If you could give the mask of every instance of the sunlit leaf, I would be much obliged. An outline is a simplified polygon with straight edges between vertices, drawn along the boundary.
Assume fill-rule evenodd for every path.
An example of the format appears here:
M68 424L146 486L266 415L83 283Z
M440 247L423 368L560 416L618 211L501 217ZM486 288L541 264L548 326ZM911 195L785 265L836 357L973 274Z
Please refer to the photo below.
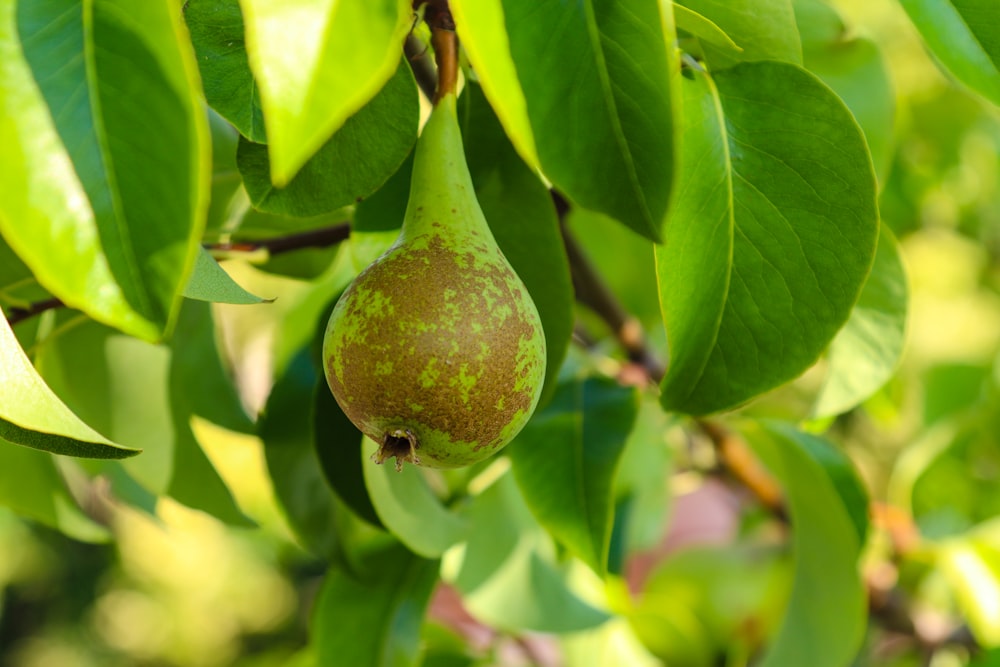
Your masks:
M109 531L84 514L71 496L51 456L46 453L12 445L0 439L0 467L5 473L0 475L0 504L9 507L24 517L29 517L58 530L75 539L90 542L104 542L110 539Z
M317 665L363 665L375 667L406 667L417 664L421 628L425 610L438 575L437 561L421 559L397 545L369 555L369 565L378 574L362 581L337 568L330 569L320 590L310 628Z
M417 137L419 106L416 87L408 66L402 61L383 88L363 107L348 118L337 130L301 167L293 178L279 187L277 180L273 180L269 152L273 150L273 144L266 146L241 139L237 159L246 189L255 208L276 214L305 217L324 214L354 203L375 191L397 170L410 151Z
M535 171L540 166L525 101L511 55L510 44L506 31L500 28L504 23L502 0L451 0L449 4L464 51L468 56L485 95L522 159Z
M962 536L951 539L941 544L937 549L938 563L954 590L956 599L977 641L984 646L1000 646L1000 608L996 603L1000 596L1000 538L998 521L991 521Z
M571 4L528 0L504 0L503 12L516 72L522 88L542 170L555 186L579 205L605 213L652 240L660 240L674 180L676 80L677 67L675 60L673 18L668 5L651 0L588 0Z
M807 664L817 667L842 667L850 662L862 644L866 625L866 607L864 586L859 573L858 562L862 546L850 511L820 462L810 454L815 437L783 427L779 429L755 426L746 430L752 447L779 481L785 492L792 525L794 576L790 601L777 634L760 664L767 667Z
M568 265L555 209L547 188L521 160L507 139L481 90L471 83L465 89L462 100L463 139L477 198L494 235L504 254L526 286L539 312L545 336L547 364L542 404L556 391L555 381L572 334L574 297Z
M125 458L140 453L137 449L119 445L98 433L78 418L45 383L25 355L5 317L0 317L0 438L10 442L54 453L74 456L100 458Z
M411 4L406 0L373 0L365 2L340 2L336 0L241 0L246 32L246 45L250 64L260 91L267 133L272 183L286 185L305 163L348 118L368 102L393 74L400 60L404 38L412 23Z
M676 205L656 256L661 301L670 349L670 365L662 386L662 404L670 410L702 414L734 407L796 376L813 364L848 318L872 264L878 229L875 179L862 134L844 104L815 77L792 65L774 62L746 63L717 73L712 80L699 72L684 81L685 138Z
M526 502L542 525L599 574L605 574L612 527L614 482L617 466L638 412L638 397L634 388L622 387L612 381L593 378L584 381L574 381L561 385L549 406L534 417L507 450L513 465L513 472Z
M463 540L468 529L467 523L462 517L445 506L430 487L421 469L412 465L404 465L398 472L391 463L379 465L370 460L378 449L378 445L366 437L361 451L364 479L375 510L384 526L410 550L425 557L437 557L450 547Z
M921 34L927 45L943 66L960 81L995 104L1000 105L1000 5L990 0L901 0L902 5Z
M908 299L907 282L895 237L884 224L881 230L874 262L871 272L847 323L834 339L829 350L829 368L827 378L813 408L814 416L837 415L853 407L878 390L893 374L903 351Z
M717 47L737 54L743 50L730 36L715 23L701 14L679 3L673 3L673 10L677 29L688 33Z
M4 67L8 69L0 95L3 119L0 137L8 151L0 181L6 194L0 206L0 230L42 284L66 303L125 331L151 340L160 337L176 316L205 222L211 161L207 118L201 105L194 56L186 39L178 3L162 0L134 4L125 0L98 0L83 4L70 0L42 0L16 3L16 34L13 25L12 3L5 3L2 36Z

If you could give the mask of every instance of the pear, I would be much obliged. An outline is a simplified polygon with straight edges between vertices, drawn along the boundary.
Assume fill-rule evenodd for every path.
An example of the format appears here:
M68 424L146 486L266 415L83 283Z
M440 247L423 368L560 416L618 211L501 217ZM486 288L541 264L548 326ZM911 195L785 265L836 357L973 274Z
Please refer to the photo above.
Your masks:
M391 248L358 276L334 307L324 336L323 355L328 386L346 415L363 433L380 445L373 459L379 464L394 456L399 470L404 461L429 467L448 468L466 466L485 459L509 443L527 422L536 406L544 379L546 352L540 317L528 292L498 247L476 198L463 151L454 91L440 96L417 142L407 209L399 237Z

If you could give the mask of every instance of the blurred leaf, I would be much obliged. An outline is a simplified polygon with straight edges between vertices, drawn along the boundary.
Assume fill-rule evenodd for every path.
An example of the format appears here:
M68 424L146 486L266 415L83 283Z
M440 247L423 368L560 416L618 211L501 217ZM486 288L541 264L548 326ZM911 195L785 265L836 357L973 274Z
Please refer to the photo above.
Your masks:
M701 666L708 667L718 664L727 651L742 650L753 653L773 635L779 624L791 587L791 569L789 561L780 551L737 545L725 547L693 547L672 555L662 562L649 577L629 619L636 634L643 644L667 665Z
M954 589L956 600L974 636L980 645L988 647L1000 646L1000 606L996 605L1000 597L1000 544L995 525L986 525L965 536L951 540L939 546L937 562Z
M731 37L714 22L701 14L679 3L673 3L673 11L677 28L711 44L733 54L737 58L742 49Z
M41 0L17 3L17 29L24 53L2 55L10 74L4 76L2 142L10 148L2 181L4 191L12 194L0 204L0 225L6 238L47 288L64 302L124 331L150 340L160 338L174 321L204 226L209 193L210 146L207 119L201 104L194 54L185 40L179 4L165 0L135 4L121 0L97 0L82 5L74 0ZM9 49L18 49L8 13L1 22L7 27L0 39Z
M364 479L373 505L383 525L409 549L421 556L437 557L450 547L464 539L469 526L464 518L445 507L428 484L422 469L412 465L405 465L398 471L391 465L379 465L370 460L377 450L379 445L365 437L361 452Z
M310 629L317 665L362 665L374 667L409 667L417 665L421 626L425 610L438 575L438 562L419 558L398 546L370 555L371 565L379 574L367 581L359 581L343 571L335 568L330 569L320 591Z
M238 525L252 525L236 506L231 494L194 437L190 425L192 407L182 385L178 384L171 348L151 344L118 333L93 321L76 321L64 330L40 343L36 359L39 372L66 403L89 424L116 439L142 448L143 455L122 463L128 474L152 494L170 496L190 507L205 511L224 521ZM199 343L191 339L192 349Z
M874 40L852 34L837 12L823 0L794 0L795 18L801 35L805 67L816 75L841 97L852 113L864 132L880 185L884 185L892 157L895 109L895 97L889 71L880 47Z
M51 456L47 453L10 445L0 439L0 468L5 474L0 474L0 504L9 507L21 515L34 519L79 540L89 542L106 542L112 537L106 528L96 523L82 512L70 494Z
M368 2L338 2L334 0L241 0L245 23L246 47L252 72L259 87L267 132L271 180L277 186L285 186L306 162L348 119L371 99L392 76L399 63L404 39L412 24L412 12L408 0L372 0Z
M566 574L558 569L548 536L533 519L511 475L505 474L475 498L465 514L470 526L467 542L461 552L461 559L449 580L462 592L465 605L475 618L498 629L515 632L527 630L540 632L567 633L598 626L608 620L609 615L585 602L569 587Z
M924 394L922 399L924 424L929 425L948 417L982 407L991 370L990 366L967 364L942 364L929 368L923 375Z
M730 46L716 47L717 39L702 42L705 57L715 72L743 61L775 60L802 65L802 52L791 0L770 0L766 3L755 0L730 0L724 3L713 0L680 0L678 4L712 22L743 50L737 54Z
M565 635L560 638L566 664L575 667L662 667L663 663L650 654L641 644L625 619L613 619L593 630Z
M74 456L100 458L124 458L138 454L139 450L118 445L95 431L77 417L44 382L25 355L5 317L0 317L0 438L21 445L50 452Z
M247 191L255 207L266 212L303 217L320 215L334 211L369 195L376 190L394 173L413 147L417 134L419 115L419 104L416 87L406 61L400 63L387 83L364 107L348 118L337 130L301 167L293 178L280 186L272 181L269 151L273 151L274 145L255 144L241 138L237 158L237 163Z
M969 88L982 95L995 104L1000 105L1000 5L990 0L901 0L902 5L921 34L928 47L948 71Z
M212 142L212 178L209 207L207 215L204 241L217 240L221 232L230 225L234 216L235 201L237 193L242 194L242 180L236 165L236 156L239 134L231 124L214 111L208 110Z
M350 245L352 264L356 272L360 272L385 252L396 240L404 219L410 192L413 160L413 151L405 161L383 186L370 197L358 203L352 223Z
M605 213L652 240L660 240L674 179L676 85L677 59L672 44L675 38L672 13L653 0L586 1L575 3L540 3L528 0L506 0L503 8L513 61L523 91L542 169L555 186L579 205Z
M327 482L341 500L361 518L376 526L383 526L369 496L365 481L362 458L360 452L362 445L362 434L344 414L328 387L325 377L317 378L314 397L315 447L322 471Z
M574 298L569 269L556 212L548 189L517 155L479 87L469 83L464 90L461 114L464 140L470 170L479 203L501 249L527 288L539 312L545 336L547 361L545 384L540 405L556 391L556 379L572 335Z
M275 493L293 530L305 545L316 554L329 558L336 552L336 508L331 491L323 477L316 452L313 406L317 377L308 349L304 349L293 360L274 384L259 422L258 433L264 445L264 452Z
M246 305L263 303L265 299L252 294L238 285L210 254L203 247L198 253L193 272L183 294L186 298L210 302L238 304Z
M612 528L614 482L619 461L638 412L638 396L635 389L623 387L611 380L590 378L560 385L550 405L535 416L507 449L515 477L527 504L542 525L599 575L605 575Z
M882 225L873 266L856 304L847 322L831 343L828 355L829 367L827 377L813 408L813 416L831 416L846 412L873 394L892 377L902 354L909 298L907 280L895 238L887 226Z
M264 123L257 86L250 68L245 47L243 18L238 0L187 0L184 5L184 16L196 54L207 102L238 129L241 134L256 143L266 143Z
M503 0L451 0L449 4L458 32L462 37L462 47L470 61L483 92L521 158L525 161L533 173L539 169L539 162L525 101L511 55L510 41L504 26Z
M670 365L662 386L662 403L667 410L704 414L734 407L802 373L812 365L847 319L871 267L878 231L875 179L863 137L843 103L817 79L793 65L774 62L745 63L716 74L714 80L694 71L684 85L685 138L677 202L666 231L665 244L656 249L661 303L670 344Z
M808 664L817 667L842 667L850 662L860 647L866 626L865 595L858 568L861 546L853 510L845 505L843 497L823 464L814 457L815 438L787 427L753 426L746 429L751 446L779 481L785 491L791 519L794 562L794 579L791 596L782 624L761 663L762 667L783 667L790 665Z

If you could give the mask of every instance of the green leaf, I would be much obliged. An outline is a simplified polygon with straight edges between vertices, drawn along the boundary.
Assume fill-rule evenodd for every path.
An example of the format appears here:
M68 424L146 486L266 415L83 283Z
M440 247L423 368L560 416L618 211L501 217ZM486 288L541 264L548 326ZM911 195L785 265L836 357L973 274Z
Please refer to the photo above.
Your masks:
M513 465L513 472L526 502L540 523L599 575L606 573L614 510L613 497L615 477L619 461L638 412L638 396L635 389L623 387L610 380L591 378L561 385L548 408L534 417L507 450Z
M572 334L574 297L568 262L555 209L548 189L521 160L506 137L481 90L473 84L468 84L463 95L462 121L464 145L477 198L499 246L527 288L539 312L545 334L547 365L542 404L555 392L558 373Z
M259 304L266 300L252 294L237 284L210 254L205 249L201 249L197 257L193 273L184 292L186 298L209 302L236 304Z
M313 154L391 78L400 61L403 41L412 24L411 6L407 0L372 0L365 2L341 2L333 0L241 0L246 32L246 45L251 68L259 87L267 132L271 179L277 186L285 186Z
M669 410L703 414L734 407L800 374L813 364L848 318L872 264L878 232L875 179L862 134L844 104L815 77L792 65L774 62L745 63L716 74L714 81L697 71L684 83L685 137L676 205L667 227L664 245L656 249L661 304L670 347L670 365L662 386L661 402Z
M533 172L539 170L539 160L525 101L511 55L510 43L506 31L502 28L504 21L502 0L450 0L449 4L464 51L472 65L477 80L517 151Z
M207 102L221 115L232 123L242 135L257 143L267 143L258 89L249 65L244 40L244 23L238 0L188 0L184 5L184 15L195 51Z
M412 465L404 465L398 472L392 465L379 465L370 460L379 446L368 438L364 438L362 449L363 473L371 500L382 524L410 550L425 557L438 557L450 547L464 539L469 526L464 519L443 505L429 485L421 469Z
M264 452L276 495L292 528L304 544L315 553L329 558L336 553L336 511L335 499L323 476L317 458L312 408L317 385L316 371L310 358L309 350L305 349L298 354L274 384L260 419L258 433L264 445Z
M678 69L672 44L675 38L670 8L653 0L586 0L575 3L539 3L532 0L505 0L503 7L511 52L524 96L541 166L547 178L577 204L605 213L652 240L660 240L674 180L676 79Z
M470 527L467 542L461 550L452 553L455 559L445 561L445 577L462 592L464 604L474 617L495 628L515 632L528 630L541 632L562 633L573 632L597 626L608 620L610 615L581 599L569 585L567 573L559 569L551 540L533 518L511 474L503 475L478 495L466 512Z
M734 53L737 58L742 49L731 37L714 22L695 11L681 4L673 3L673 10L677 29L688 33L715 46Z
M356 579L341 569L331 567L320 591L310 629L317 665L362 665L374 667L411 667L417 664L421 628L425 610L438 575L438 562L418 558L397 545L369 556L370 565L378 574L367 580Z
M73 0L45 0L17 3L16 36L5 4L2 35L5 86L0 92L0 114L4 119L0 135L9 152L0 181L5 192L14 193L0 204L0 230L43 285L64 302L128 333L148 339L159 339L175 318L204 226L209 193L210 143L207 119L200 101L194 56L187 41L177 2L158 0L135 5L127 0L98 0L82 4ZM24 59L17 52L19 36Z
M893 134L895 111L895 96L887 65L879 46L874 40L852 34L837 12L823 0L795 0L795 17L802 39L804 66L816 75L838 94L852 112L864 132L880 184L884 184L893 155Z
M992 0L901 0L902 5L921 34L928 47L948 71L961 82L995 104L1000 105L1000 6Z
M106 528L96 523L82 512L72 497L50 454L12 445L0 440L0 470L5 471L0 477L0 504L9 507L22 516L29 517L58 530L71 537L85 542L107 542L111 536Z
M744 61L776 60L802 65L802 51L791 0L770 0L763 2L756 0L681 0L677 3L716 25L728 38L743 49L737 54L727 45L716 47L717 39L702 41L704 55L714 72Z
M118 445L95 431L77 417L44 382L25 355L5 317L0 317L0 438L21 445L54 453L73 456L99 458L124 458L138 454L139 450Z
M762 667L781 667L807 664L817 667L842 667L849 664L861 645L866 627L865 594L858 567L861 545L852 515L823 466L811 455L815 438L786 427L775 428L752 426L745 431L753 448L784 488L792 524L792 541L795 563L791 597L780 628L761 663Z
M896 240L887 226L882 225L872 270L847 323L834 339L829 350L829 368L827 377L813 408L814 416L829 416L843 413L875 393L893 375L903 351L908 299L907 281Z
M241 138L237 161L247 191L254 206L263 211L285 215L306 217L328 213L352 203L373 193L395 172L411 150L417 137L419 110L417 90L408 66L403 60L383 88L361 109L344 123L301 168L292 179L279 188L277 180L272 181L268 152L274 145L254 144Z
M231 229L242 199L242 181L236 165L236 156L239 134L231 124L214 111L209 110L208 114L212 141L212 179L209 208L206 218L205 240L218 240L220 234ZM237 193L241 195L237 202Z

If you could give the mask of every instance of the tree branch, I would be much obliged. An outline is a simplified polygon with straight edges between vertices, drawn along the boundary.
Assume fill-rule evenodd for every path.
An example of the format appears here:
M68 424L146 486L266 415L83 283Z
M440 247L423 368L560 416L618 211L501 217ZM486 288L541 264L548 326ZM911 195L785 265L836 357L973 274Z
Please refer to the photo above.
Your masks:
M40 314L46 311L62 307L65 305L59 298L51 298L45 300L33 303L26 308L16 307L9 308L6 316L9 326L13 326L25 320Z

